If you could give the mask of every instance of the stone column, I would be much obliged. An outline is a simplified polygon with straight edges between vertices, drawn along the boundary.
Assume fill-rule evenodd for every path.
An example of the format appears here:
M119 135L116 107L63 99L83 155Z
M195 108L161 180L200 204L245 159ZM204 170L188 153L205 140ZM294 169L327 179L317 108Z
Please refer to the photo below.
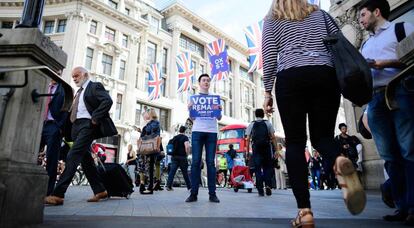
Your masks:
M36 28L27 28L23 29L0 29L0 72L7 73L0 73L0 108L1 112L0 123L0 227L21 227L43 222L43 199L46 193L48 176L43 168L37 165L37 161L43 124L41 119L44 114L46 103L46 97L41 97L38 102L32 101L31 92L36 89L40 93L47 93L49 83L51 78L61 83L65 91L65 104L64 109L68 110L73 98L72 88L60 77L53 73L63 69L66 64L67 55ZM24 84L25 78L23 69L30 67L44 67L40 69L27 71L27 84L19 88L11 88L7 85Z
M181 27L176 23L174 23L171 27L172 31L173 29L172 35L173 39L172 40L172 47L170 53L170 61L169 65L170 67L169 71L170 79L170 83L168 94L169 92L169 97L172 99L178 98L178 94L177 94L176 90L178 83L178 76L176 62L176 57L179 53L179 46L181 31Z

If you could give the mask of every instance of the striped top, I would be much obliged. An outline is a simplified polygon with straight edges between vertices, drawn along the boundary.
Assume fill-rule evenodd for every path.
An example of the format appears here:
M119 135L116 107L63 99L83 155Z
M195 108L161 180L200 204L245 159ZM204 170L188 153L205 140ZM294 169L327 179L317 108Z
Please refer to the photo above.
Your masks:
M324 18L324 11L318 10L313 12L306 18L302 21L274 20L265 19L263 27L262 44L262 50L264 66L263 71L263 78L265 91L272 92L277 73L283 70L295 67L318 65L323 65L334 66L333 59L323 42L323 38L328 35L327 27L330 33L338 31L335 23L331 17L327 14L326 15L328 26L326 26Z

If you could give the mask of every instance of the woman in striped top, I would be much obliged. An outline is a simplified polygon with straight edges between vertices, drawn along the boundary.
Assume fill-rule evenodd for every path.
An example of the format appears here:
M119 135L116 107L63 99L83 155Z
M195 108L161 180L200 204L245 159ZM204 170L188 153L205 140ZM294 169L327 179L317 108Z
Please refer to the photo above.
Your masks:
M308 168L304 152L307 138L306 127L306 118L308 115L310 137L313 147L322 154L328 165L324 170L331 169L335 164L338 177L345 172L345 168L350 162L348 158L339 157L339 150L334 141L334 133L336 118L340 102L340 92L336 77L332 56L324 44L323 39L328 33L337 32L337 27L327 14L314 5L308 4L306 0L273 0L270 10L264 21L262 48L264 67L264 73L265 97L264 108L267 114L273 113L273 103L272 92L276 79L276 99L286 138L286 160L289 177L299 210L298 216L292 222L293 227L314 227L313 215L311 209L308 185ZM344 188L344 197L348 207L352 214L360 213L364 207L365 203L355 203L356 198L352 195L355 185L359 191L363 191L360 182L356 179L357 184L342 181L349 186ZM355 173L354 170L346 170L351 174ZM324 17L328 19L326 24Z

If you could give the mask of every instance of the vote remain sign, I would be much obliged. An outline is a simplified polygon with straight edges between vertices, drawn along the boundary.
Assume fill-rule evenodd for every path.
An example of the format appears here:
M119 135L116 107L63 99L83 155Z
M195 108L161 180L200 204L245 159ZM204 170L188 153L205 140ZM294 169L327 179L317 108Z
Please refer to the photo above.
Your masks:
M216 95L194 95L190 97L190 103L191 101L192 105L190 108L190 117L194 118L199 117L214 117L218 118L221 114L220 101L220 96Z

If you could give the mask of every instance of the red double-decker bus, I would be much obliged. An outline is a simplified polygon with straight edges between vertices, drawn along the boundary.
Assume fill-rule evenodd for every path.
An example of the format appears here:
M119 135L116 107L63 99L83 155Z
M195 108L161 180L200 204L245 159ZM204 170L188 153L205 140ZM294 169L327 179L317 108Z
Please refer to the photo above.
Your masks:
M238 156L236 156L245 160L246 154L246 143L245 133L247 126L248 125L240 124L232 124L224 127L220 129L218 137L216 153L219 154L223 154L229 150L229 144L233 144L234 149L237 153L238 151Z

